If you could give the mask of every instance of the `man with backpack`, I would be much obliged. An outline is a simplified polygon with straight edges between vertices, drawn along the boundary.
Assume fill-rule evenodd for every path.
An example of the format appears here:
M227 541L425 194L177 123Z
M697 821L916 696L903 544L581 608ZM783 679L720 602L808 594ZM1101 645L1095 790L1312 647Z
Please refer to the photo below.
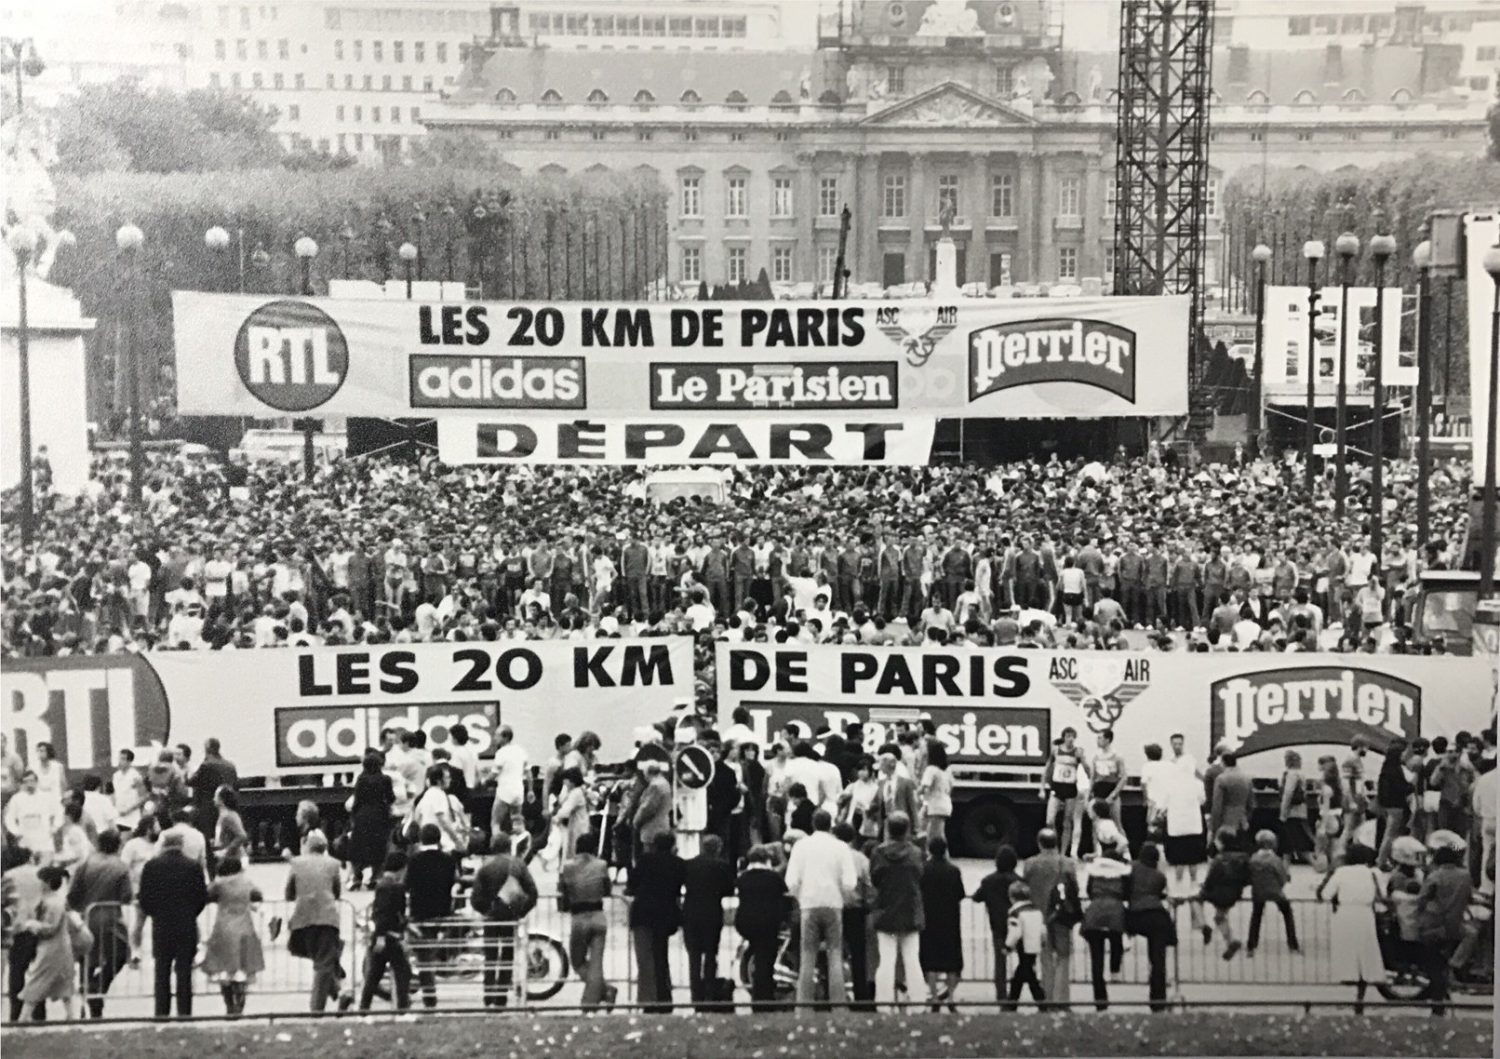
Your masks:
M1070 999L1071 956L1073 945L1073 931L1082 918L1076 863L1058 850L1058 833L1048 826L1037 834L1038 853L1025 862L1022 873L1033 903L1042 912L1045 928L1040 961L1042 989L1049 1003L1067 1004Z

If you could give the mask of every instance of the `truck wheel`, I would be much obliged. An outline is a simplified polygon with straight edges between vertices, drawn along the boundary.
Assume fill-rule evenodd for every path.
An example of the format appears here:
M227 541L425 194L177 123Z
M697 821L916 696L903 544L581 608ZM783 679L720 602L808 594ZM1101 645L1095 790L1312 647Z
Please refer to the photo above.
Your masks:
M996 800L987 800L972 803L963 811L959 829L963 855L992 860L1002 844L1016 845L1017 822L1011 807L1006 803Z

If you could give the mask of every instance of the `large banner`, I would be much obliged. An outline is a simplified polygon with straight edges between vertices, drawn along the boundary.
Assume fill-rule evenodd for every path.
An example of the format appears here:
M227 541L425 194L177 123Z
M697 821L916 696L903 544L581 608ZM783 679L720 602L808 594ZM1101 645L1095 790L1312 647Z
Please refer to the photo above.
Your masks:
M184 413L267 417L306 413L398 417L523 415L527 421L585 418L659 422L706 416L722 419L900 419L912 413L934 417L1083 417L1178 415L1187 412L1187 300L1186 296L1005 301L963 298L951 301L590 304L426 303L417 301L308 299L173 292L179 409Z
M483 463L726 464L753 463L927 465L930 461L937 419L912 415L905 420L847 421L789 417L784 420L752 419L739 422L733 414L710 419L661 417L635 420L589 420L539 421L518 415L505 419L438 419L438 456L447 465Z
M483 757L493 753L497 727L507 724L536 762L549 753L556 733L592 730L602 736L605 761L630 757L634 729L661 721L693 699L693 657L689 639L672 637L588 642L520 641L247 651L179 652L8 661L0 678L0 724L12 748L29 759L38 741L51 742L58 758L72 771L107 767L121 747L135 749L138 763L147 764L162 747L184 742L198 751L206 738L217 737L242 776L356 770L366 748L379 745L381 730L392 727L427 731L430 747L445 744L452 724L463 722Z
M1491 678L1489 662L1481 658L1306 654L1051 651L719 644L717 660L718 706L723 724L740 705L751 711L751 725L765 743L787 725L809 737L823 726L840 733L851 721L863 723L866 750L879 748L892 721L931 718L954 764L1034 769L1044 765L1053 740L1071 726L1090 749L1095 734L1111 728L1132 773L1138 773L1148 742L1166 747L1172 734L1183 733L1187 749L1201 762L1219 741L1237 750L1253 774L1280 775L1283 748L1348 747L1355 736L1364 736L1378 754L1391 739L1482 731L1490 717ZM1304 752L1304 768L1314 763Z
M1266 288L1263 375L1266 385L1306 384L1308 355L1308 292L1306 286L1275 286ZM1353 390L1373 379L1376 331L1377 290L1372 287L1350 287L1348 303L1351 331L1347 338L1347 385ZM1341 345L1345 340L1341 323L1342 295L1340 286L1321 287L1315 333L1316 382L1330 387L1336 384ZM1382 380L1385 386L1416 386L1416 355L1400 351L1402 292L1399 287L1386 288L1383 307Z

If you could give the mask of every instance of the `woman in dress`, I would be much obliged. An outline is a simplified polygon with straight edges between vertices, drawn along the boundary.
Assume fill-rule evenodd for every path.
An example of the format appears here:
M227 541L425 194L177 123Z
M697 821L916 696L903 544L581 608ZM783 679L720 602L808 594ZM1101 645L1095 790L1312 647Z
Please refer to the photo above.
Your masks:
M55 864L39 869L38 876L43 888L43 896L35 908L16 928L35 937L37 943L35 954L27 969L19 997L24 1010L30 1008L34 1020L41 1021L45 1016L45 1005L48 1000L63 1000L69 1020L76 1017L75 1003L78 974L63 885L68 879L68 872Z
M1380 900L1381 887L1374 867L1376 851L1356 843L1348 848L1344 864L1336 869L1321 888L1320 898L1329 899L1333 912L1331 930L1332 967L1340 969L1343 982L1355 984L1355 1015L1362 1015L1368 985L1385 981L1385 966L1377 931L1376 908Z
M243 864L238 855L230 854L221 859L217 878L209 885L209 901L216 905L215 919L207 941L203 963L204 973L218 982L227 1015L238 1016L244 1012L247 988L264 969L263 951L256 927L254 907L262 901L262 896L243 872Z
M576 768L564 768L560 774L562 785L557 808L552 820L552 826L561 843L560 862L570 860L575 856L578 838L590 832L590 819L588 799L583 774Z
M840 799L840 821L849 823L863 839L880 839L880 830L878 820L871 810L879 788L878 782L874 776L875 762L871 755L861 755L857 765L855 778L845 788Z
M956 1012L953 995L963 970L963 952L961 932L962 904L966 895L961 872L948 858L946 839L938 834L928 837L927 848L929 857L921 876L921 894L925 920L919 943L919 959L927 981L932 1011L937 1011L945 1003Z
M1325 755L1319 759L1320 775L1318 826L1314 841L1314 864L1322 860L1323 882L1327 882L1338 865L1343 843L1343 781L1336 758L1331 755Z
M391 814L395 799L391 775L383 771L384 763L379 751L370 750L365 754L350 802L350 828L346 851L351 869L351 890L360 888L365 872L369 873L372 884L388 846L392 826Z
M1292 864L1306 863L1314 845L1309 819L1305 781L1301 771L1302 763L1300 754L1294 750L1287 750L1284 755L1284 771L1281 778L1279 792L1281 835L1280 847L1283 854Z
M946 826L952 814L952 797L953 781L948 766L948 758L945 745L936 739L928 739L927 744L927 756L926 765L922 771L919 789L924 827L929 840L936 838L946 839Z
M238 795L235 788L222 784L215 792L214 799L218 814L214 844L215 862L221 862L227 858L243 859L248 846L248 836L238 809Z

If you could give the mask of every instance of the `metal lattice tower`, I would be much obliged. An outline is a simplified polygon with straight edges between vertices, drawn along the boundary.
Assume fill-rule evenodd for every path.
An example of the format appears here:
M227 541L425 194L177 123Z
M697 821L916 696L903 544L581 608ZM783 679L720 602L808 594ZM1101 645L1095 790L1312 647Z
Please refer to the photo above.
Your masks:
M1196 381L1199 373L1198 348L1202 307L1201 284L1207 185L1213 0L1122 0L1120 46L1121 65L1118 93L1114 291L1118 294L1191 294L1189 379Z

